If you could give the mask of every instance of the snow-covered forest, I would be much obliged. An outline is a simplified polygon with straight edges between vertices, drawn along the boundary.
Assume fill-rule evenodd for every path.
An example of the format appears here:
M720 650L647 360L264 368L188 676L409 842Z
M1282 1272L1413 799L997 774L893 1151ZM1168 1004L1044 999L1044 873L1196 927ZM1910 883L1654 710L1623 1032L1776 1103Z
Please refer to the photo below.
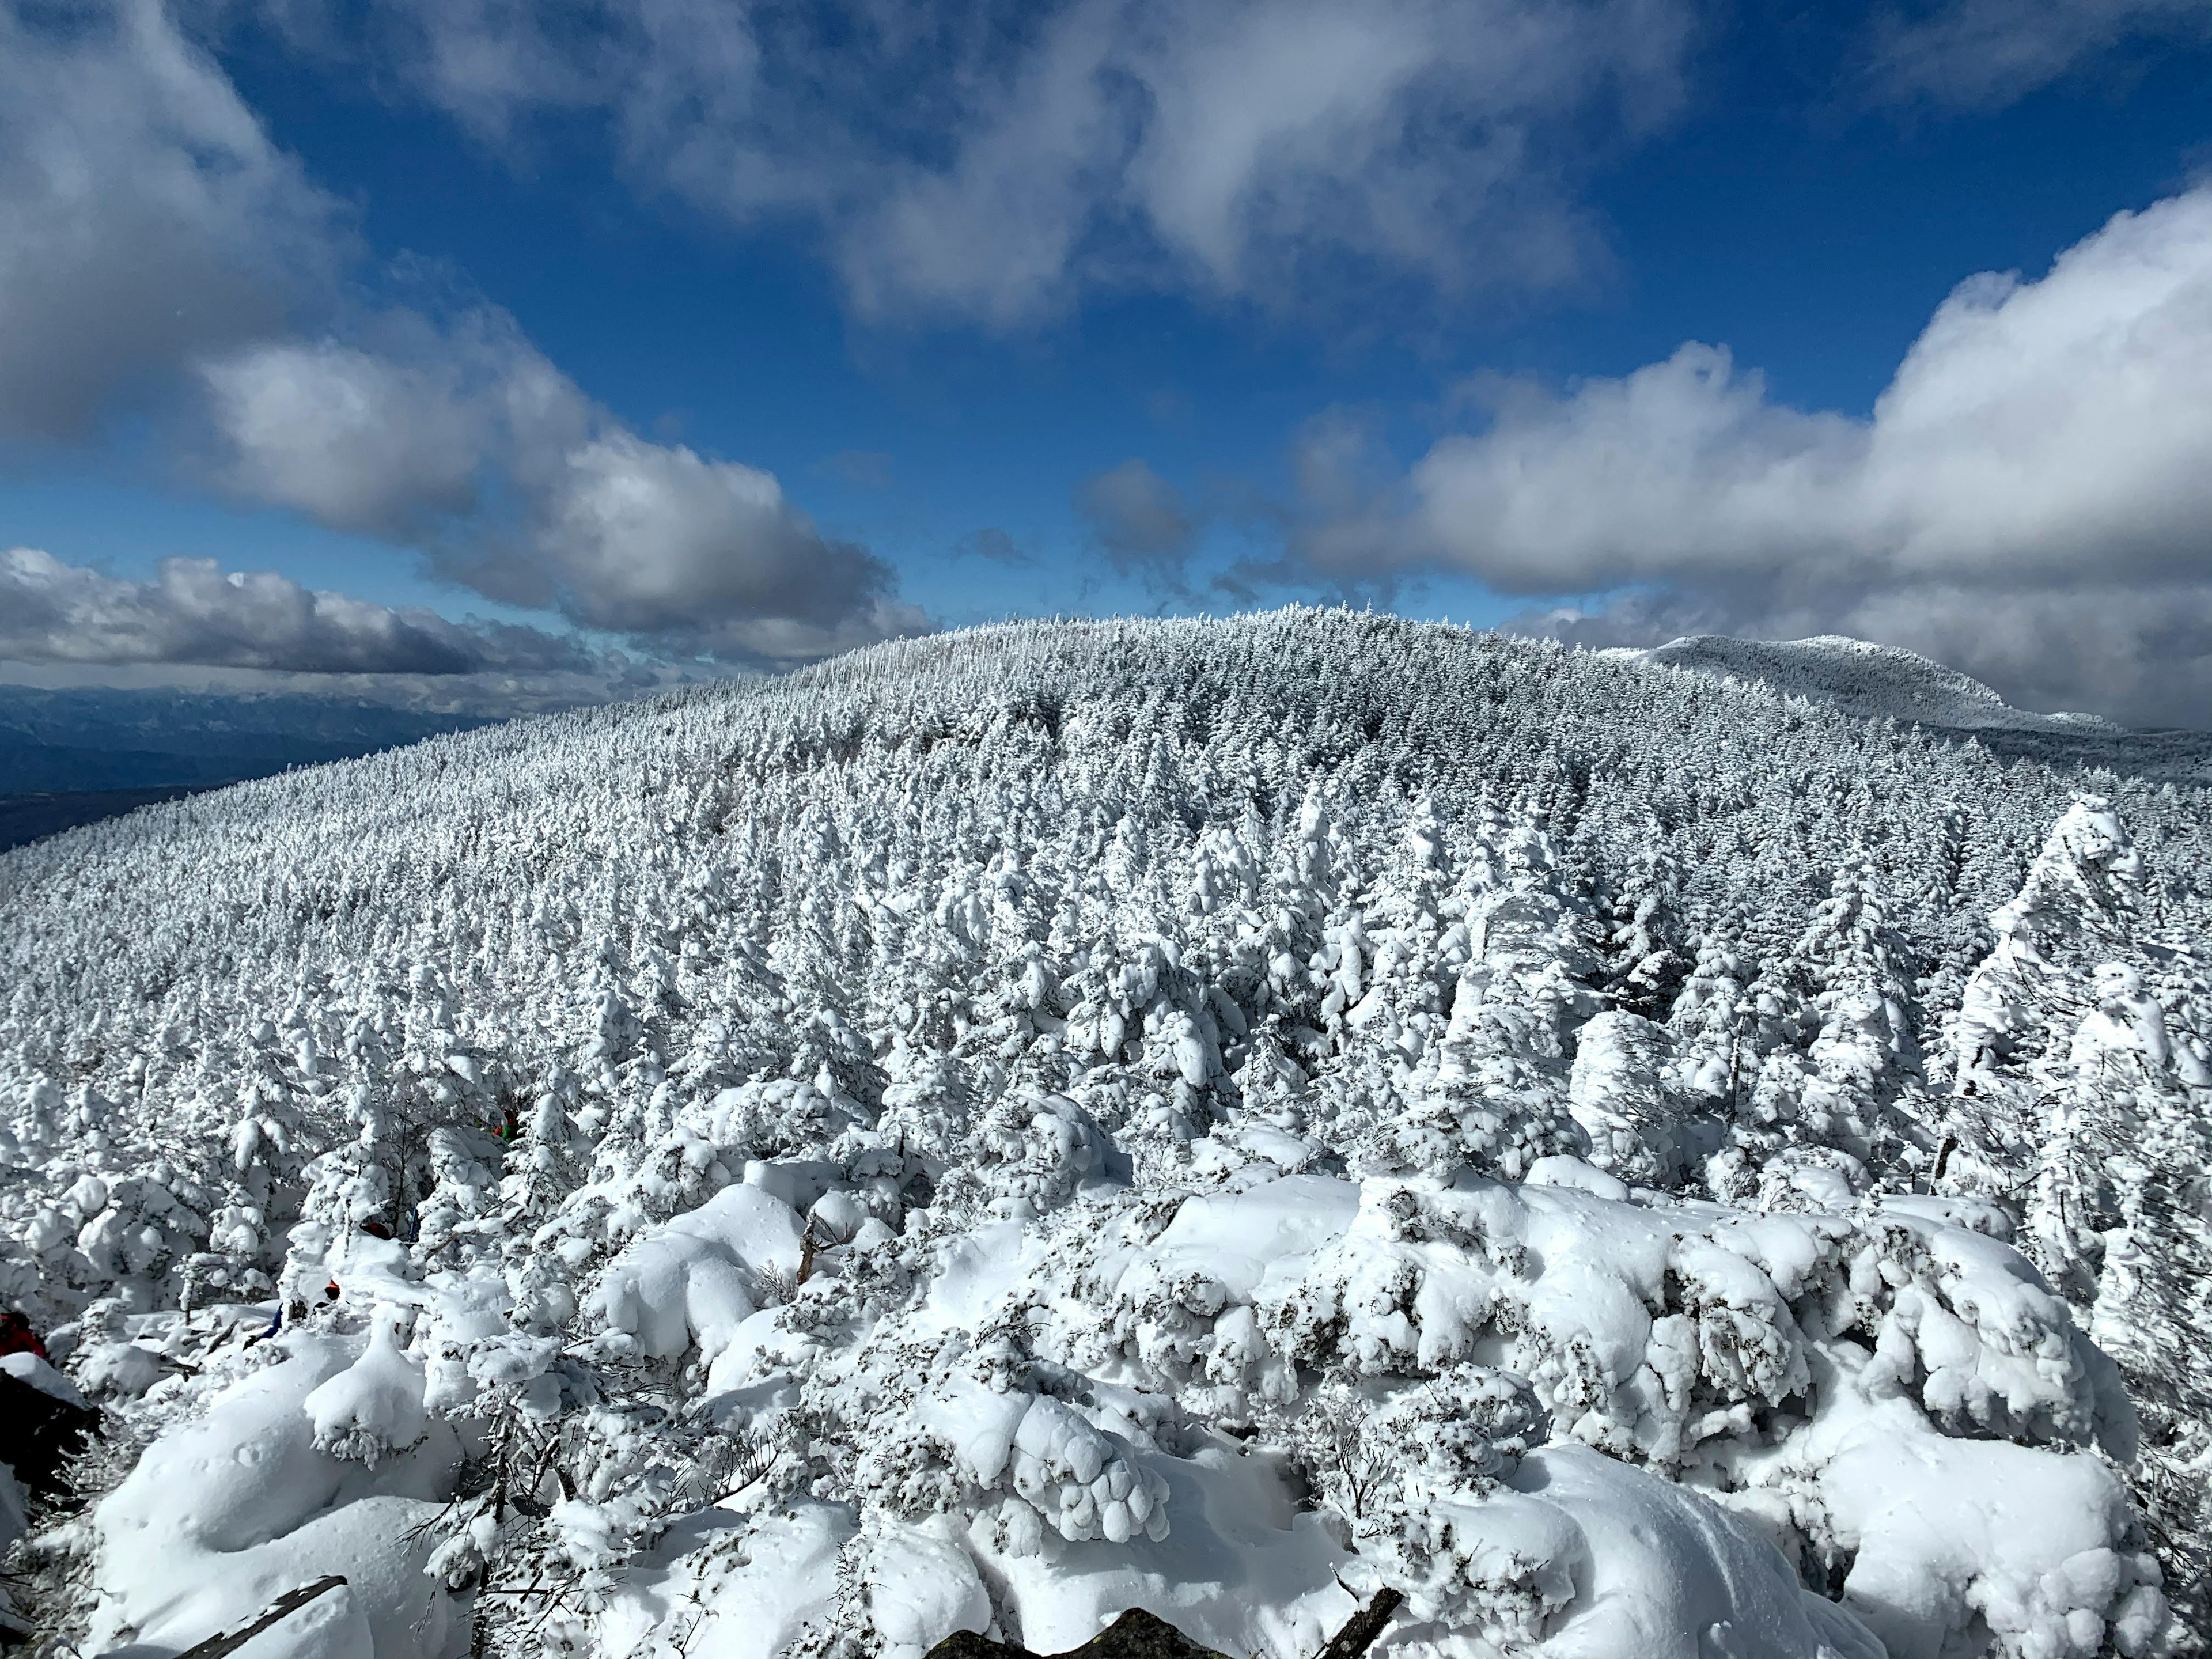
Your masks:
M1307 1659L1377 1589L1406 1595L1377 1654L1686 1659L2082 1659L2187 1651L2206 1630L2212 1338L2212 840L2205 784L2069 769L1720 678L1370 615L1297 611L1228 621L1024 624L886 645L791 676L462 734L155 808L0 857L0 1294L45 1334L58 1372L18 1356L10 1370L106 1410L74 1497L0 1504L15 1616L54 1653L173 1656L328 1573L348 1579L238 1650L246 1659L444 1659L460 1654L914 1659L959 1628L1059 1652L1139 1605L1237 1659Z

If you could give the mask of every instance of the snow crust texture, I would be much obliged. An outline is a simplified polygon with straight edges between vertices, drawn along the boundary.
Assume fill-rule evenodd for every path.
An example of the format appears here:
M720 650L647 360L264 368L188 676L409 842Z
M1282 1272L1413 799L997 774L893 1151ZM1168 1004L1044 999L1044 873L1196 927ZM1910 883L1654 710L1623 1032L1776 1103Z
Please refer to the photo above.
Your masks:
M962 1629L1059 1652L1141 1607L1222 1653L1303 1659L1383 1585L1407 1598L1376 1651L1407 1659L2130 1659L2192 1651L2205 1633L2212 1060L2204 791L2044 768L1748 684L1371 617L1297 612L1229 622L1016 627L880 647L791 678L466 735L186 801L0 859L0 1291L46 1334L58 1370L17 1355L9 1369L106 1411L80 1503L40 1509L0 1483L15 1603L53 1651L171 1656L331 1571L349 1581L240 1650L249 1659L460 1659L460 1655L914 1659Z

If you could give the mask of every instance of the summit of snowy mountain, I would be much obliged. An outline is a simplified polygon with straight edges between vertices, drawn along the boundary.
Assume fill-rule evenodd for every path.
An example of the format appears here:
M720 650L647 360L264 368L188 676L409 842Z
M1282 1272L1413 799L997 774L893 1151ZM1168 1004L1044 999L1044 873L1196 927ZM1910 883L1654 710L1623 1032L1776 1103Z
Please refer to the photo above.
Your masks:
M0 1292L108 1420L65 1508L0 1510L27 1618L80 1653L185 1651L333 1574L346 1581L257 1641L298 1659L916 1658L958 1630L1059 1653L1140 1607L1219 1653L1310 1659L1365 1606L1389 1613L1375 1659L2014 1659L2175 1655L2206 1625L2211 1246L2198 1190L2212 1157L2212 813L2202 780L2152 780L1779 698L1771 688L1389 617L1304 611L1233 619L1018 624L886 644L792 675L484 729L194 797L0 855Z
M1956 729L2116 735L2124 729L2098 716L2075 713L2040 714L2009 706L1990 685L1914 652L1833 634L1780 642L1708 635L1684 636L1652 648L1615 648L1603 655L1768 684L1786 694L1824 702L1856 716L1899 720Z

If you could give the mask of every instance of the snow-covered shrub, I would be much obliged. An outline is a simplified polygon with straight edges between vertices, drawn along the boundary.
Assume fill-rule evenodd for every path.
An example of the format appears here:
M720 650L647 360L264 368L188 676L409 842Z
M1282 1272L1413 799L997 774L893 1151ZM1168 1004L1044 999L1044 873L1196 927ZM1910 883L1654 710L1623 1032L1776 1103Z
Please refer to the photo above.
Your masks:
M912 1420L950 1479L964 1488L966 1506L982 1510L977 1522L992 1528L1000 1548L1016 1555L1036 1553L1050 1533L1069 1542L1100 1538L1121 1544L1139 1533L1158 1541L1168 1534L1167 1488L1161 1477L1133 1462L1126 1443L1099 1429L1068 1405L1048 1395L994 1390L975 1380L958 1377L928 1390L914 1404Z
M1354 1451L1362 1481L1323 1468L1322 1487L1349 1516L1368 1571L1407 1595L1414 1620L1471 1629L1486 1641L1519 1646L1541 1638L1547 1620L1573 1599L1580 1551L1563 1530L1536 1521L1510 1497L1499 1500L1501 1483L1517 1471L1522 1455L1546 1437L1544 1414L1524 1381L1484 1367L1454 1367L1374 1410L1358 1425Z
M313 1425L315 1449L338 1458L360 1462L373 1468L382 1457L420 1444L428 1429L422 1370L401 1350L401 1333L410 1322L400 1310L386 1306L376 1310L365 1349L353 1364L319 1385L304 1401L303 1407Z
M604 1328L598 1346L609 1357L665 1362L681 1359L696 1349L701 1366L712 1366L763 1300L764 1276L779 1268L791 1272L798 1265L805 1225L791 1205L757 1185L740 1183L725 1188L704 1204L637 1237L604 1271L583 1311Z

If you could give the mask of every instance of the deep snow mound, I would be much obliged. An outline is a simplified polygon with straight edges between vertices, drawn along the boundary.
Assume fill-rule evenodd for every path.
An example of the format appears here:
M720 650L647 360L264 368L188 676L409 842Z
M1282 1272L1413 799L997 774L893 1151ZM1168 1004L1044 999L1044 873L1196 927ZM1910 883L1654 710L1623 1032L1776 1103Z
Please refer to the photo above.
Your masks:
M1766 641L1717 635L1680 637L1657 647L1607 653L1665 666L1764 683L1788 695L1815 699L1863 718L1887 717L1954 729L2113 734L2124 729L2097 716L2070 713L2044 714L2010 706L1989 685L1917 653L1841 635L1820 635L1795 641Z
M1228 621L1021 625L881 647L795 675L471 733L198 798L0 859L0 1287L114 1424L81 1516L28 1515L20 1595L79 1651L177 1652L330 1571L349 1579L264 1640L301 1659L654 1659L670 1654L915 1659L956 1629L1052 1652L1142 1607L1221 1653L1304 1659L1382 1587L1404 1596L1377 1656L1852 1659L2164 1655L2203 1614L2209 1250L2197 1185L2212 1157L2212 813L2203 789L2005 761L1982 746L1718 679L1389 618L1299 611Z

